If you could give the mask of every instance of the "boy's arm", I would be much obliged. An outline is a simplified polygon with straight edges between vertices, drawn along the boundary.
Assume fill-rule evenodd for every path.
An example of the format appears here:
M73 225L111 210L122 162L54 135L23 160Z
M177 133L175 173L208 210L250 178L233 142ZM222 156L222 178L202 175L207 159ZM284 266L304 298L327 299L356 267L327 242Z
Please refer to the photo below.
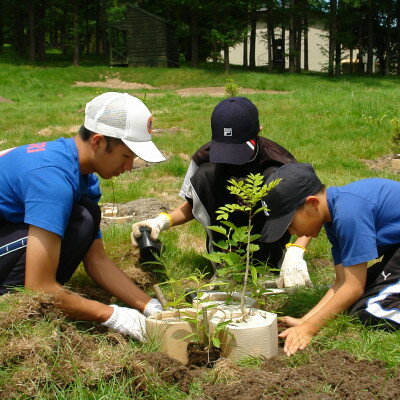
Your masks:
M306 314L300 318L301 322L305 322L312 316L318 312L334 295L335 293L344 282L344 268L342 264L340 264L335 266L336 273L336 277L335 282L332 286L314 307Z
M363 263L344 268L341 264L336 266L336 281L333 286L321 300L306 316L302 318L300 324L287 329L278 336L286 339L285 342L284 350L287 355L294 354L297 350L305 348L310 342L312 337L325 325L326 321L349 308L364 293L367 271L367 263Z
M150 297L131 281L128 277L107 255L104 248L102 239L96 239L85 256L83 262L86 270L89 276L104 289L111 294L128 305L142 312L147 304L152 299Z
M56 281L56 275L59 262L61 243L61 238L56 234L38 227L31 225L29 228L26 255L25 287L46 293L54 294L56 298L57 306L64 311L66 315L74 319L87 320L102 322L106 321L113 313L113 308L109 306L95 301L89 300L67 290Z
M182 204L171 212L170 215L172 219L173 223L174 226L183 224L193 219L194 219L192 212L192 207L190 203L186 201L186 202Z

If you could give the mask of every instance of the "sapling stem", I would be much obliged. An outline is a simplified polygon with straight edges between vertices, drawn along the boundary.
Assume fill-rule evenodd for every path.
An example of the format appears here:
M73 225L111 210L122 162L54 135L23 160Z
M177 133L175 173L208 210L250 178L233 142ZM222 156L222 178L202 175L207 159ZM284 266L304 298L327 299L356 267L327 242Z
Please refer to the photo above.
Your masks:
M165 297L161 289L158 284L154 284L156 285L153 285L153 289L155 293L156 298L158 299L164 309L168 303L168 302Z
M241 296L241 301L240 305L243 318L243 322L247 320L247 313L244 305L246 292L247 290L248 277L250 262L250 239L251 233L252 213L251 210L249 214L248 227L247 237L246 254L246 265L244 278L242 295Z
M210 346L209 329L208 316L207 311L207 307L203 307L202 310L203 327L204 333L203 331L204 337L204 342L208 341L207 342L207 348L211 347Z

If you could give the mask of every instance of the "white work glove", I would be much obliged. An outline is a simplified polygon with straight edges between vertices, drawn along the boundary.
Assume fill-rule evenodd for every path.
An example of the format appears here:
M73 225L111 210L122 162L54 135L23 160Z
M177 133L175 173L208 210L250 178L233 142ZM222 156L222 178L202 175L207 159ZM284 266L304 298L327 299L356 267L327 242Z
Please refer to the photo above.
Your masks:
M151 230L150 237L152 240L156 240L161 232L169 229L172 225L172 220L168 213L160 213L157 217L138 222L133 224L132 227L131 240L134 247L138 247L137 239L141 237L140 227L146 227Z
M152 298L146 305L143 311L144 316L147 317L151 316L159 312L163 311L163 308L160 302L156 298Z
M291 245L287 247L282 259L281 266L280 277L276 281L278 288L286 288L298 286L312 286L308 271L306 262L303 258L305 250L304 248L295 245Z
M145 334L146 336L146 322L145 324L146 317L137 310L125 307L120 307L114 304L110 306L114 308L114 310L110 318L106 321L101 324L119 333L131 336L141 342L146 342Z

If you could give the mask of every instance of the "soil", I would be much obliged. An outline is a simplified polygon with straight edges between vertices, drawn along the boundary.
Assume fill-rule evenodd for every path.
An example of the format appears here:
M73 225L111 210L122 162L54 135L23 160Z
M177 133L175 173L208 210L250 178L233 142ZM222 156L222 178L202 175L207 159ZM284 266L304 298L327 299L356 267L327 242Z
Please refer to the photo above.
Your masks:
M189 363L188 361L189 366L193 367L212 367L219 358L221 354L221 350L213 346L209 349L205 349L198 343L188 343L187 350L188 355Z
M201 87L197 88L189 88L179 89L174 92L183 97L196 96L202 95L217 96L226 96L225 87ZM238 88L238 92L240 95L249 94L261 93L278 94L285 94L290 93L286 91L264 90L257 90L245 88Z
M162 87L158 88L147 84L132 82L126 82L122 81L117 77L106 77L106 81L86 82L75 82L74 86L96 87L100 87L114 89L130 90L141 89L155 90L162 89L174 90L178 95L184 97L204 95L213 96L226 96L225 87L200 87L194 88L174 89L170 87ZM238 93L241 95L258 93L281 94L286 94L290 92L286 91L266 90L257 90L246 88L238 88ZM152 96L163 95L163 93L137 93L136 96Z
M117 77L112 78L108 76L105 81L87 82L80 82L82 81L75 82L74 86L87 87L99 87L130 90L139 89L157 89L151 85L133 82L126 82L122 81Z
M277 357L265 361L259 369L243 368L224 362L215 367L217 382L204 386L205 393L210 399L219 400L297 399L318 400L345 399L351 400L390 399L400 398L400 375L398 371L391 376L387 375L384 363L379 361L358 360L353 356L345 352L337 350L333 350L325 353L317 353L309 351L305 351L299 365L291 366L289 357Z
M9 99L5 98L1 96L0 97L0 103L5 102L9 103L13 103L13 101Z
M0 297L0 335L0 369L4 375L0 389L0 399L23 398L34 398L37 391L53 381L61 390L73 384L77 377L88 387L95 388L101 382L126 378L132 379L126 390L131 398L151 396L155 389L172 385L188 394L192 381L203 387L204 394L191 396L195 400L245 400L278 399L325 400L338 399L361 400L390 400L400 398L400 370L389 371L383 361L361 360L346 352L338 350L319 352L314 349L307 349L298 355L289 358L281 354L265 361L258 367L242 367L226 359L219 359L212 368L198 367L192 358L190 365L184 365L159 352L143 352L132 347L127 338L100 325L91 323L72 323L63 317L54 305L51 295L16 293Z
M136 200L125 203L104 203L100 206L104 209L108 207L108 208L117 207L117 212L116 217L129 217L125 222L139 221L147 219L152 218L157 215L161 212L169 212L170 205L156 198L141 198ZM103 227L112 223L116 223L117 219L108 218L103 215L102 222L102 227Z
M394 170L391 166L391 161L393 158L393 154L388 154L390 155L385 155L379 158L374 160L370 160L362 159L361 161L369 167L370 169L380 171L387 171L393 173L400 173L400 171L396 170Z

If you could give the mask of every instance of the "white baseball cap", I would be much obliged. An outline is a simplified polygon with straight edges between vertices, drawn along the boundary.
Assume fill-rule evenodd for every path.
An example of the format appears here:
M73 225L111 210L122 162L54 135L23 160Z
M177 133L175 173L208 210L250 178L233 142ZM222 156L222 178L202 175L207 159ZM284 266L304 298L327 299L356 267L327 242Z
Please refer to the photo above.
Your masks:
M149 110L143 102L137 98L126 93L112 92L106 92L96 97L86 104L84 127L91 131L107 136L121 139L137 156L148 162L160 162L166 159L151 140L152 120L152 116Z

